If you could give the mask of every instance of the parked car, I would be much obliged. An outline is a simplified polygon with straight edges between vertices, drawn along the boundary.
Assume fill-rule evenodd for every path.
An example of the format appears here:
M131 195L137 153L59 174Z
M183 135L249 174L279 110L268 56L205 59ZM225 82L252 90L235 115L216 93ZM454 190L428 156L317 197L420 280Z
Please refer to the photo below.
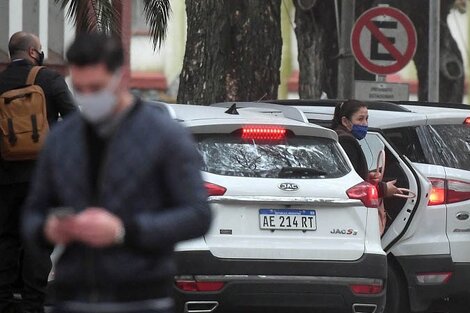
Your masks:
M379 227L377 189L360 178L338 142L335 131L310 123L302 111L293 107L259 103L223 103L213 107L186 105L169 105L155 102L155 107L185 125L193 134L204 164L202 170L214 218L211 228L205 236L178 244L175 250L177 273L175 280L175 296L178 312L313 312L342 312L365 313L401 312L403 292L401 278L387 263L387 256L382 246L386 246L386 251L406 241L409 228L415 228L425 213L431 184L408 161L397 153L379 132L375 134L375 146L385 149L400 186L409 188L416 196L410 199L400 199L394 206L398 212L381 241Z
M409 223L407 230L399 239L389 242L386 234L382 240L383 246L388 255L390 271L399 277L400 290L407 290L400 299L405 307L407 304L412 311L424 311L439 300L467 297L470 291L470 187L470 107L466 105L416 102L399 102L395 103L377 102L369 102L369 127L373 130L361 143L370 168L374 168L377 151L382 147L376 143L377 137L383 136L390 147L399 153L401 158L411 161L416 168L432 182L432 189L429 196L428 206L417 223ZM310 122L328 126L333 116L334 107L339 100L300 100L296 101L278 101L284 105L293 105L305 113ZM393 165L387 164L385 176L394 177ZM388 213L393 217L402 214L393 209L393 204L387 204L392 208ZM466 303L463 307L454 309L466 312Z
M211 228L204 237L179 244L175 253L178 265L178 274L174 281L179 312L245 312L254 310L276 312L307 311L324 310L328 312L384 312L387 278L387 259L380 239L376 189L358 176L337 140L336 132L309 123L304 114L296 108L260 103L223 103L211 107L172 105L170 109L174 118L182 122L193 134L204 163L202 170L214 216ZM426 207L430 183L392 149L389 154L394 163L400 183L416 194L414 199L402 199L396 206L400 213L382 240L391 247L403 236L412 221ZM386 150L391 148L380 133L377 137Z

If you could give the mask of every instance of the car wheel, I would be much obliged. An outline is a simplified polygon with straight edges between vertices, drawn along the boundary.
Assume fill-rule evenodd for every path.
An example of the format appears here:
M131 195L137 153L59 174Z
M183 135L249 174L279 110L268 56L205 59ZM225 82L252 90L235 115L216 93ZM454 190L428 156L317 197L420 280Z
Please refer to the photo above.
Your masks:
M389 263L388 268L387 290L386 293L386 302L385 309L384 313L405 313L410 312L409 301L406 284L404 280L395 266Z

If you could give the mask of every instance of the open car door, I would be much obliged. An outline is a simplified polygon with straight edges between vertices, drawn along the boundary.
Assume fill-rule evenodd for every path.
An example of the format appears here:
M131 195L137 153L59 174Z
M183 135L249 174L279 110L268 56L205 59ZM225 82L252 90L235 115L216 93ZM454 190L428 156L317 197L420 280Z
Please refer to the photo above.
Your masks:
M380 151L385 150L385 162L383 178L384 183L396 179L396 186L410 191L404 193L406 197L400 196L396 196L384 199L384 204L387 217L387 221L384 233L382 237L382 247L386 253L398 242L405 239L413 233L414 227L419 221L420 214L427 206L429 191L431 186L429 181L420 173L414 167L410 161L405 157L401 157L386 140L380 132L370 130L365 138L360 143L367 160L369 171L376 171L378 167L382 168L381 162L378 158Z

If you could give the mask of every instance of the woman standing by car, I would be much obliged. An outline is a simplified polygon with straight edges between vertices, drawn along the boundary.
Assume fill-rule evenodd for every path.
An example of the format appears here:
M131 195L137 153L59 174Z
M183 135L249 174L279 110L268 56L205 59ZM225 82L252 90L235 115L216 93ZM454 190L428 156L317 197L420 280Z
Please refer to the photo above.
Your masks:
M332 128L337 132L338 136L339 142L347 154L357 173L366 181L376 184L381 178L379 173L373 172L369 173L368 167L365 156L358 141L363 139L367 135L368 125L368 110L365 103L355 100L347 100L336 105L332 124ZM387 197L397 193L401 193L399 189L394 185L396 180L385 183L379 183L378 186L379 197Z
M395 186L396 180L385 182L381 182L381 174L376 172L369 172L366 159L358 140L362 140L367 134L368 128L368 110L365 103L355 100L347 100L336 105L332 124L332 128L337 132L339 142L345 151L358 174L365 180L377 186L378 194L379 198L390 197L396 194L403 193ZM384 212L380 212L382 225L381 230L382 232L385 222Z

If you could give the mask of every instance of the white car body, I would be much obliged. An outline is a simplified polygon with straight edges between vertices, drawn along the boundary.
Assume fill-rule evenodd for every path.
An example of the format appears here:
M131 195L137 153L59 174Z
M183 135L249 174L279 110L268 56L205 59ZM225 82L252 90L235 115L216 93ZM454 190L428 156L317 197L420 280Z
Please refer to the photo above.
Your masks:
M248 125L282 126L300 136L333 140L348 167L348 172L340 177L319 179L246 177L221 175L202 170L204 181L226 188L225 194L208 197L214 216L211 228L205 237L177 244L176 253L180 274L177 278L177 286L199 282L219 282L226 285L211 294L178 290L177 300L183 304L185 312L195 312L202 309L208 312L228 307L237 310L258 308L263 310L270 307L284 309L294 306L310 310L316 308L342 310L349 312L380 312L384 310L385 290L381 288L374 294L357 295L351 292L351 288L360 282L370 287L385 284L386 274L386 255L382 243L393 245L397 241L405 240L409 222L426 206L430 183L396 154L404 179L409 182L409 187L418 197L403 202L403 212L391 226L381 242L377 209L365 207L360 201L348 199L347 190L362 182L337 140L336 133L320 126L309 124L304 114L299 109L254 103L236 103L238 115L225 113L229 105L222 104L217 107L205 107L185 105L172 105L167 107L173 117L185 125L197 138L202 134L229 134ZM317 226L315 231L268 230L262 229L260 218L262 209L273 210L315 210ZM292 184L298 186L296 190L280 190L281 184ZM386 147L387 143L378 133L378 139ZM281 292L287 287L289 296ZM229 297L224 297L224 291Z
M399 241L390 246L385 242L387 235L382 238L383 246L389 256L397 259L408 285L411 309L419 311L428 308L431 303L441 298L466 295L470 292L468 285L470 274L470 168L455 168L451 166L444 166L426 156L427 160L413 160L413 166L421 173L433 182L433 188L429 198L433 199L439 191L446 192L452 188L452 192L460 198L453 203L440 203L427 205L426 210L419 211L412 221L407 231ZM470 122L470 109L463 105L451 105L451 109L444 105L406 102L401 105L382 103L369 103L369 128L373 130L381 130L392 147L406 159L409 151L430 150L424 152L441 155L445 158L455 159L454 163L458 163L458 157L452 149L453 143L441 136L437 129L448 127L464 127L464 121ZM311 122L332 121L335 100L324 102L312 100L299 103L295 107L301 110ZM361 142L370 168L374 168L375 159L367 152L381 149L368 141L369 135ZM451 138L460 141L462 153L470 154L470 124L464 138ZM403 137L407 129L418 138L414 141ZM436 152L435 143L441 144L441 150ZM440 183L447 188L438 189ZM423 274L436 274L427 277Z

